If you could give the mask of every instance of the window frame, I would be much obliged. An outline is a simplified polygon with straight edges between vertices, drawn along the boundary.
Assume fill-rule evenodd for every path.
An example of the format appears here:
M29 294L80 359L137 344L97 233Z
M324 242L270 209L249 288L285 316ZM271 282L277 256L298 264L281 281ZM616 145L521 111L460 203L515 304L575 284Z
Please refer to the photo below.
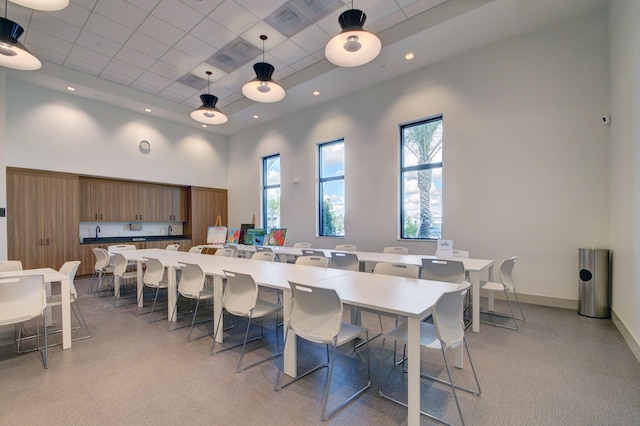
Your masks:
M405 158L404 151L405 142L404 137L404 130L413 127L423 125L434 122L442 122L441 126L444 127L444 120L442 114L436 115L404 123L399 124L399 136L400 142L399 147L400 151L399 174L400 185L399 202L399 239L411 241L435 241L442 238L443 234L444 220L444 209L442 205L442 221L439 237L430 237L426 238L414 237L409 237L404 235L405 229L405 173L418 172L428 170L440 169L442 174L444 170L443 165L444 161L434 162L409 166L404 166L404 162ZM443 151L444 147L444 143L442 140L440 150Z
M323 218L324 192L322 188L323 184L330 182L343 181L343 189L345 193L345 216L346 214L346 182L345 178L346 170L343 170L343 174L338 176L335 175L327 177L322 177L323 163L323 148L335 144L343 144L343 164L345 165L344 169L346 169L346 146L344 138L341 138L330 141L317 144L317 151L318 159L317 164L318 170L317 175L318 179L317 192L317 237L338 238L343 238L346 234L346 227L343 226L344 230L343 235L323 235Z
M282 178L281 161L281 157L279 153L262 157L262 171L261 175L262 185L262 216L262 227L267 232L269 232L268 211L268 199L267 194L268 190L277 188L281 189ZM277 157L280 164L280 179L278 184L268 184L268 169L267 162ZM280 208L280 216L282 212L282 208ZM280 202L281 200L281 191L280 193Z

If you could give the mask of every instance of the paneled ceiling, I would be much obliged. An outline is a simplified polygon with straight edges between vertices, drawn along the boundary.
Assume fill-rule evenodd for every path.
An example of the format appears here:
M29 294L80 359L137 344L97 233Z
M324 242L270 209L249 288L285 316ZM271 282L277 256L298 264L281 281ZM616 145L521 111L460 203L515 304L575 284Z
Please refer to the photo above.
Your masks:
M199 95L207 92L206 71L212 71L210 91L219 98L218 105L230 118L228 123L206 129L218 133L229 134L376 84L473 48L581 14L606 4L606 0L357 0L353 5L367 14L366 28L379 35L383 43L383 53L369 64L354 68L338 68L324 58L324 45L339 31L338 16L352 6L349 0L72 0L67 8L54 12L36 11L9 3L7 17L23 26L26 31L20 40L44 63L40 71L9 71L9 77L62 91L69 85L76 88L74 95L96 99L141 112L176 121L195 127L201 126L188 117L190 111L201 104ZM264 59L275 67L274 77L287 91L287 98L276 104L259 104L242 97L241 86L256 76L251 65L262 60L263 50L260 34L269 36L264 45ZM415 54L410 62L403 57L408 51ZM496 19L496 12L505 15Z

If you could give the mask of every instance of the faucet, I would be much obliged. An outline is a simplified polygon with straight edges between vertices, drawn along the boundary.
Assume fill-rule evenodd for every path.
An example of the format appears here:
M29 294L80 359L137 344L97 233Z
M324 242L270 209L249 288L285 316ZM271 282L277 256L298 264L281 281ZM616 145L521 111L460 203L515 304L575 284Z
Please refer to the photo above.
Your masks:
M168 227L168 235L170 238L172 231L172 227L170 224Z
M95 237L97 241L99 237L98 236L101 231L100 227L98 226L96 226L95 233Z

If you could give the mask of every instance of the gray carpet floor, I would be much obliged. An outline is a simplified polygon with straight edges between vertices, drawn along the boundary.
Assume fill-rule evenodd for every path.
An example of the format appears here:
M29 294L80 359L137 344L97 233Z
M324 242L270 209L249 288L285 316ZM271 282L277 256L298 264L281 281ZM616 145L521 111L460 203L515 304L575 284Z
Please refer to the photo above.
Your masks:
M269 361L242 373L234 372L239 350L232 350L209 356L211 339L207 337L187 343L188 328L167 332L166 320L149 324L147 315L135 316L134 304L113 307L112 298L96 298L86 294L88 279L75 280L80 296L79 304L91 330L91 339L74 342L72 349L63 351L60 346L49 348L49 370L44 370L38 353L15 354L14 326L0 327L0 425L146 425L175 424L212 425L320 425L322 392L325 381L324 369L278 392L273 391L279 359ZM526 319L516 331L484 325L479 335L467 330L467 339L482 389L482 396L476 397L460 391L459 396L466 423L472 425L640 425L640 365L610 320L585 318L572 311L524 304ZM401 399L405 398L403 370L392 365L392 346L387 342L381 355L382 338L371 341L372 387L326 423L352 425L406 425L406 409L377 396L381 356L386 366L383 378L385 390ZM346 389L353 388L364 379L367 350L363 347L354 352L351 346L342 350L337 360L330 407ZM427 381L422 382L422 407L456 424L460 423L449 388ZM249 345L248 363L266 355L280 343L274 336L274 318L265 321L266 341ZM323 357L325 349L299 343L300 370ZM423 352L422 368L442 376L444 369L440 353ZM453 372L457 381L470 386L474 382L467 363L467 368ZM364 313L364 322L373 332L379 329L376 315ZM194 335L202 335L211 331L211 323L197 326ZM240 320L227 338L229 342L244 327ZM390 330L393 324L391 319L384 319L385 329ZM422 418L423 425L435 424L430 419ZM60 340L60 334L51 336L53 343ZM202 319L211 314L203 309Z

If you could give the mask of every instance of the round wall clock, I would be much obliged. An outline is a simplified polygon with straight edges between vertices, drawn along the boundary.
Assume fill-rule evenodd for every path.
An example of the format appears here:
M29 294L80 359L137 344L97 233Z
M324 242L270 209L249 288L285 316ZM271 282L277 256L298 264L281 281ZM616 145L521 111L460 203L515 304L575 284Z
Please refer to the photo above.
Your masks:
M140 151L145 154L149 153L151 149L151 146L149 142L145 140L141 140L143 141L140 141L139 146Z

